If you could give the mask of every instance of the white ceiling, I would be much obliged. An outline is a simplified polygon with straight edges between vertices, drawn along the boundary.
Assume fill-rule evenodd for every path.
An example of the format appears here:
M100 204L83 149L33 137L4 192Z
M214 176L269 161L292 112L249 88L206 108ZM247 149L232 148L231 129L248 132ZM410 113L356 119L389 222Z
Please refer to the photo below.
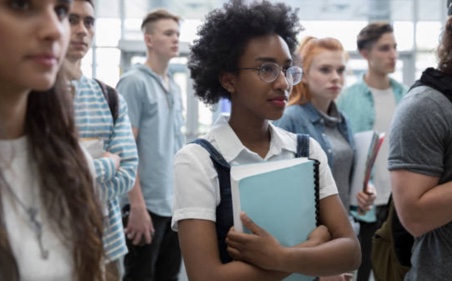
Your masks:
M376 18L384 19L388 19L392 21L412 21L416 19L419 21L443 21L446 17L446 0L269 0L273 2L281 1L299 9L299 16L302 21L317 20L332 20L363 21ZM140 19L150 10L154 8L161 7L165 8L181 16L185 19L203 19L206 14L216 8L221 7L226 0L96 0L97 13L99 17L113 18L119 18L122 12L126 18L135 18ZM249 2L253 0L245 0ZM413 16L415 13L417 17Z
M412 21L414 12L417 4L417 15L418 20L429 21L435 21L443 19L441 14L446 13L446 0L285 0L282 1L294 7L299 8L299 15L302 20L367 20L370 18L380 18L400 21ZM186 18L203 18L205 14L213 9L221 6L224 0L168 0L164 2L168 8L175 9Z

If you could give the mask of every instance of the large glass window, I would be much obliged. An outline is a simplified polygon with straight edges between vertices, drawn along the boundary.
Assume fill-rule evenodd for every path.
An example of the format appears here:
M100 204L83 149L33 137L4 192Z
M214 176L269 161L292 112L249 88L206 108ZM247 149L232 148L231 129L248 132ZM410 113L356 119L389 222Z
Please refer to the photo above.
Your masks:
M148 11L158 7L162 7L182 16L180 42L187 46L195 40L197 29L208 12L221 6L227 0L198 0L193 2L170 0L96 0L96 34L94 46L81 63L84 75L97 77L111 85L115 86L126 63L129 65L140 62L144 62L145 52L140 26L143 18ZM418 78L425 67L436 66L435 50L437 46L446 11L444 1L416 0L390 0L388 16L392 19L400 53L396 71L392 77L407 84ZM361 3L357 4L352 1L328 1L328 5L321 1L311 1L287 0L288 4L299 8L299 15L305 30L300 34L299 40L308 35L319 37L334 37L340 40L351 57L349 61L346 84L353 84L367 68L367 62L361 58L356 49L356 35L367 23L373 11L369 11L370 2ZM187 134L193 134L192 124L197 124L197 132L201 134L205 133L214 119L226 106L211 108L198 101L194 96L186 64L187 48L183 48L182 58L173 59L170 64L184 66L186 70L175 73L175 78L182 90L186 110L192 112L186 116L190 118L196 118L195 122L188 120ZM128 50L119 45L118 41L130 43L132 47ZM416 25L412 24L414 19L419 19ZM419 13L415 18L414 12Z

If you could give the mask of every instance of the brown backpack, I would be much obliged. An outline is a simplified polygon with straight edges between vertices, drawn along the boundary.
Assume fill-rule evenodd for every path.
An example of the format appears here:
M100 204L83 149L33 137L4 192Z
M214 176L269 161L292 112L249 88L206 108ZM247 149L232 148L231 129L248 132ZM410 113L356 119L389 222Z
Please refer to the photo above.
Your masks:
M373 273L376 281L403 281L405 275L411 267L411 250L414 240L413 236L404 229L399 220L391 197L388 204L389 209L387 217L385 221L379 229L375 233L372 239L372 245L371 260Z

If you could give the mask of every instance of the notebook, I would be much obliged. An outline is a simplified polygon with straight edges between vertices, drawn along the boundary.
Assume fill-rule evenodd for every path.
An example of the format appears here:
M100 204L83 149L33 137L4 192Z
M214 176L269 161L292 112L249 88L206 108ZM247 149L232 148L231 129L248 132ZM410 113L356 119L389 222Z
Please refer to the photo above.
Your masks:
M240 212L244 211L254 222L271 234L284 246L293 246L307 240L308 235L317 227L318 222L319 204L318 161L305 158L294 158L285 160L258 163L254 164L231 166L231 188L233 208L234 227L236 231L249 232L249 230L243 227L240 217ZM292 274L283 281L304 281L313 280L314 277L297 274Z
M353 176L351 186L350 208L354 216L361 220L369 222L375 221L375 213L373 209L365 214L360 214L358 211L358 204L356 194L361 191L365 191L366 188L370 179L374 163L377 156L385 135L384 132L380 134L372 130L355 133L354 138L356 151L355 156Z

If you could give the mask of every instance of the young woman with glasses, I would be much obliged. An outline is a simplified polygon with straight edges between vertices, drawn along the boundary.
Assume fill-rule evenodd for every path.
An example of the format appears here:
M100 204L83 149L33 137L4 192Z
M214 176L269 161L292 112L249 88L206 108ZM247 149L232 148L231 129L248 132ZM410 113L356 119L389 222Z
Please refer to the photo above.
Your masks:
M102 261L103 257L102 236L102 210L98 201L88 163L87 154L83 152L78 142L67 85L59 73L69 41L69 25L67 17L72 0L0 0L0 225L0 280L17 281L72 280L83 281L90 280L99 281L103 279Z
M257 1L250 4L237 0L225 4L222 9L218 9L209 14L199 31L199 38L192 47L189 63L196 95L207 104L216 104L221 97L231 100L231 112L229 117L221 117L204 138L219 151L229 164L245 164L294 158L297 146L296 135L273 126L269 121L278 119L282 116L291 88L301 80L301 69L295 65L292 54L295 50L297 33L301 29L296 11L281 3L273 4L267 1ZM360 263L359 245L337 193L337 189L327 163L326 155L315 140L309 139L309 156L320 161L319 173L320 185L320 226L313 231L306 242L293 247L284 247L263 229L247 219L246 215L242 216L243 223L253 234L238 233L231 229L232 224L226 228L229 232L226 239L228 246L224 245L225 240L217 235L218 218L232 218L232 210L217 209L221 201L219 178L208 152L198 144L188 144L177 153L175 163L175 197L172 226L178 232L182 252L189 280L203 281L219 280L250 281L281 280L295 272L313 276L337 274L355 269ZM222 254L226 249L229 256L225 260Z

